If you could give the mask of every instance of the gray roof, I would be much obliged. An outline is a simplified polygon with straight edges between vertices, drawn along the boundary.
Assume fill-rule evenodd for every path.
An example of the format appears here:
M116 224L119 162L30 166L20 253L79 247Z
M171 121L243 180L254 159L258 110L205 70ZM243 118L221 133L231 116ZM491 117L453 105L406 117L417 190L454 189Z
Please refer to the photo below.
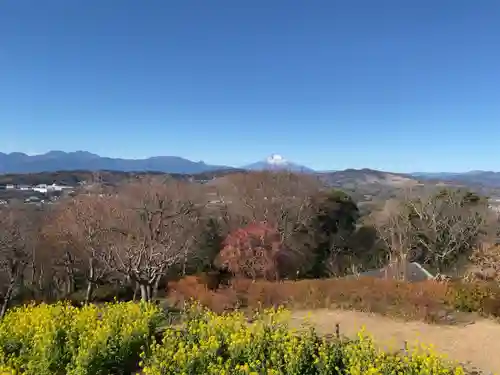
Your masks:
M400 279L404 280L408 282L418 282L432 279L435 277L430 272L426 270L423 266L416 262L405 262L403 267L399 267L395 264L391 264L381 269L372 270L360 273L359 276L362 277L369 277L389 279Z

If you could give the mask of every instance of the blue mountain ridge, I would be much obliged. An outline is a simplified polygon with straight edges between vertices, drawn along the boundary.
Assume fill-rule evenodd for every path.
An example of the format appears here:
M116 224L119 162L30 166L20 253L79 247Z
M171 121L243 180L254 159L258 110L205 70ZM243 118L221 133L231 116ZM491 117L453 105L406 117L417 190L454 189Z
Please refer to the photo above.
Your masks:
M103 157L89 152L83 151L68 152L60 151L50 151L46 153L38 155L29 155L17 152L8 154L0 153L0 173L27 173L50 172L66 170L87 170L91 171L106 170L112 170L128 172L141 171L153 171L169 173L175 173L192 174L231 168L226 166L209 165L201 161L197 162L191 161L187 159L175 156L159 156L142 159L130 159Z

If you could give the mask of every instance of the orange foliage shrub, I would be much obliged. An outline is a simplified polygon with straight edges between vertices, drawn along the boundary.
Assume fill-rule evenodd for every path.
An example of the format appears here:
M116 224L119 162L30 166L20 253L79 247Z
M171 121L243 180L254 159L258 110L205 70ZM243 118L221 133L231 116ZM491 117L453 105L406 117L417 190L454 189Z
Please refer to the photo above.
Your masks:
M219 267L227 268L230 272L236 275L253 279L263 278L276 280L278 277L278 259L279 255L282 250L282 246L279 232L273 227L265 223L253 223L243 228L240 228L228 235L223 244L223 248L219 253L216 263Z
M216 312L221 312L233 309L237 307L237 298L232 292L230 288L226 288L215 291L211 288L210 281L204 276L187 276L177 281L171 282L168 285L168 294L170 302L177 307L183 307L185 303L195 300Z

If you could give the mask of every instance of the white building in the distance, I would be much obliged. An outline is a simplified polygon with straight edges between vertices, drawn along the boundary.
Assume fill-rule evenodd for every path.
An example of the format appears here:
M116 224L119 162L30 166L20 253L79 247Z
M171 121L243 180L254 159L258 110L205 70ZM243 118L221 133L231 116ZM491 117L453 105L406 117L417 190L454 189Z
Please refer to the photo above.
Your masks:
M40 184L33 187L33 191L46 194L46 193L51 192L61 191L69 189L70 189L74 188L70 186L60 185L54 183L50 185L46 184Z

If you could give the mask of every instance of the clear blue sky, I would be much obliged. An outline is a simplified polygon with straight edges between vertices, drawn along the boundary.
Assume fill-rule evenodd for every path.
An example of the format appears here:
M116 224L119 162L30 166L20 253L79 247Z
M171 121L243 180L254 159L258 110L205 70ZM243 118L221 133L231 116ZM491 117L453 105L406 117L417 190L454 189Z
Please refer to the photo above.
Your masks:
M38 153L54 149L67 151L86 150L105 156L138 158L156 155L176 155L213 164L242 165L258 160L277 152L291 160L317 169L370 168L397 171L462 171L474 169L500 170L500 1L496 0L378 0L246 0L4 0L0 1L0 151Z

